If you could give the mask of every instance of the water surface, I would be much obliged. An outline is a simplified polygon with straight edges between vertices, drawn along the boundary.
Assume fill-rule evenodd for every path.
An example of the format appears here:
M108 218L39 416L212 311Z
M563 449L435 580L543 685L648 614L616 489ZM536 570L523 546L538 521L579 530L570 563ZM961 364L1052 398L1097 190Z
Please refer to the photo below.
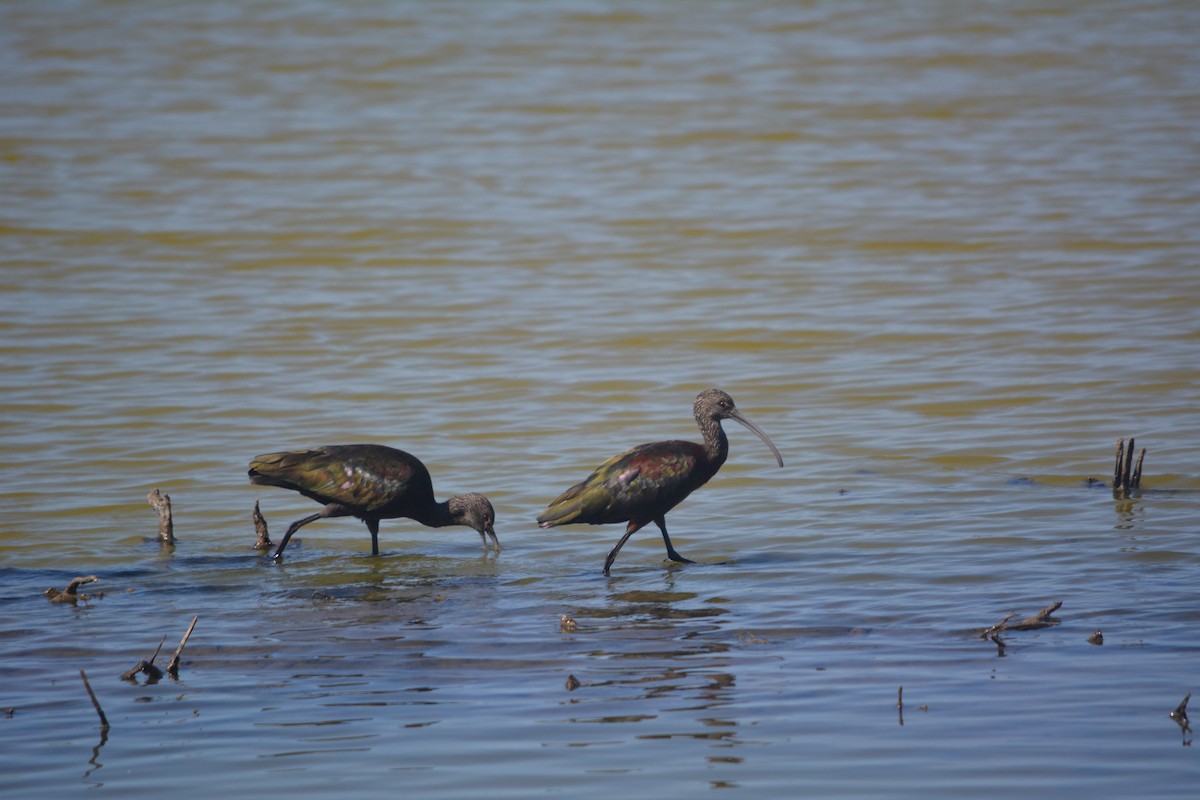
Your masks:
M1168 712L1199 686L1197 630L1200 344L1197 7L1190 3L749 5L720 3L156 4L83 2L0 5L0 264L0 439L3 443L0 579L0 774L13 796L207 797L220 789L311 797L679 796L728 787L738 796L1191 797L1200 761ZM314 522L277 565L254 550L250 511L258 499L275 535L315 506L298 495L246 483L248 458L270 450L361 440L414 451L430 466L438 495L480 490L496 505L502 553L484 557L474 532L384 521L379 559L359 522ZM698 437L689 409L697 391L724 387L782 450L783 470L752 434L732 424L730 462L668 518L676 548L701 564L670 565L653 530L634 536L607 579L599 571L620 527L536 528L543 505L605 458L644 440ZM1117 436L1148 447L1145 490L1123 499L1086 479L1107 481ZM117 677L166 639L164 659L199 614L177 681L125 683ZM1058 626L1006 635L1003 650L976 634L1014 610L1025 616L1059 599ZM172 495L178 545L163 549L145 494L154 486ZM95 573L100 596L74 606L48 604L41 590ZM112 726L103 738L77 671L86 670Z

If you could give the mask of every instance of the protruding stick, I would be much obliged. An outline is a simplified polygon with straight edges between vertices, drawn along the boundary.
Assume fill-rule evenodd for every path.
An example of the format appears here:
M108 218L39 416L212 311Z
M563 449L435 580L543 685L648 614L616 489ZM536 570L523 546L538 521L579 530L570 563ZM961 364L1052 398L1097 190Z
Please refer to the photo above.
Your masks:
M99 717L101 725L101 731L106 733L109 729L109 724L105 714L102 709L86 675L84 669L79 670L84 686Z
M166 672L173 677L177 677L180 657L183 650L198 621L198 615L195 615L188 628L175 651L166 668Z
M252 516L257 538L253 549L260 550L265 550L270 549L273 545L269 537L268 527L265 519L260 510L259 501L256 500Z
M1140 488L1140 484L1142 473L1143 462L1146 454L1146 448L1143 447L1139 452L1138 458L1134 468L1130 484L1130 488Z
M161 494L158 488L155 488L148 493L147 498L150 505L158 511L160 518L158 536L159 541L165 544L174 544L176 540L173 534L173 523L170 498L168 494Z

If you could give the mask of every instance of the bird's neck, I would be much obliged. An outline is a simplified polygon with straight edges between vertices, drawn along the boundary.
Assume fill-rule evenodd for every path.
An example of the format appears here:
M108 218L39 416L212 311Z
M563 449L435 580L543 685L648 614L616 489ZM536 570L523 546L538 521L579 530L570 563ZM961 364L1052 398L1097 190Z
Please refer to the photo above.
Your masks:
M718 468L726 461L728 454L728 441L719 420L704 418L697 418L697 423L703 435L705 454L710 464Z
M459 524L450 510L450 501L434 502L424 508L415 511L410 515L416 521L426 526L436 528Z

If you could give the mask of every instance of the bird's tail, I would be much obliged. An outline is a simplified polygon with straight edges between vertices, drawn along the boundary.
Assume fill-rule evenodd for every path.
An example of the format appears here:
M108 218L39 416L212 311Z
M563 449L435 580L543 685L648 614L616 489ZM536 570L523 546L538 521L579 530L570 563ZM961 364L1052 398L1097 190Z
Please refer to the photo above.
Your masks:
M261 485L269 485L292 489L296 489L296 484L292 478L295 471L303 468L304 462L309 454L305 452L278 452L257 456L250 462L248 474L252 484Z
M583 490L585 485L581 484L569 489L549 504L537 518L540 528L547 528L571 523L575 521L584 513L588 496Z

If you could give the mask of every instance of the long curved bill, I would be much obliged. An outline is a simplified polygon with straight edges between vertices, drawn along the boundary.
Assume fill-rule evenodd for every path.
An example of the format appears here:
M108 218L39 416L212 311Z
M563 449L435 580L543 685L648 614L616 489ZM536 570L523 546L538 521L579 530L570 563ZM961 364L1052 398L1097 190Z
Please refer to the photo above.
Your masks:
M735 408L730 410L730 417L747 427L752 431L768 446L775 457L780 468L784 466L782 458L777 448L765 433L759 427L737 409Z

